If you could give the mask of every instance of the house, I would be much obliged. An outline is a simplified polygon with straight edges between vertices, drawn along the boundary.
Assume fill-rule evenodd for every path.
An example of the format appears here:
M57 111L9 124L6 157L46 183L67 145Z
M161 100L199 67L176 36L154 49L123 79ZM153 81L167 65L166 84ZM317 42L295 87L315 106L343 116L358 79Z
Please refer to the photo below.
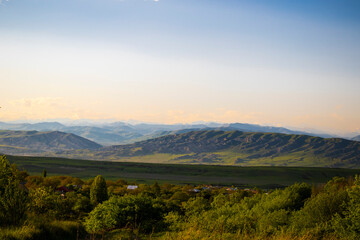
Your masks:
M194 188L195 189L191 189L188 191L197 193L201 192L201 190Z
M134 190L138 188L138 186L136 185L129 185L128 184L127 189L132 190Z

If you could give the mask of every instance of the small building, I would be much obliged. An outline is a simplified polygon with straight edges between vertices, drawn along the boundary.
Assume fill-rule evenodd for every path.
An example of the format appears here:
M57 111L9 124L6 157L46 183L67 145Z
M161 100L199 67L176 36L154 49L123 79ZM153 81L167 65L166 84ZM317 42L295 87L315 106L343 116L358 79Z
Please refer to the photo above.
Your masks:
M129 185L128 184L127 189L132 190L134 190L138 188L138 186L136 185Z
M194 188L195 189L191 189L188 191L197 193L201 192L201 190Z

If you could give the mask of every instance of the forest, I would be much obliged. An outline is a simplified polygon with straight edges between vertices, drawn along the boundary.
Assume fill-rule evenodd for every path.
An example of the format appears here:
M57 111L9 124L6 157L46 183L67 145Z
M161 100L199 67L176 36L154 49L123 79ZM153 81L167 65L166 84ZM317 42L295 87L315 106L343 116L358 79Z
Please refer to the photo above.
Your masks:
M283 189L265 190L256 188L242 189L232 186L195 185L153 184L138 184L121 179L117 180L106 180L102 175L86 180L71 176L47 176L46 168L41 175L29 175L26 171L18 169L16 165L9 162L5 156L0 156L0 238L5 240L66 239L92 240L99 239L167 239L171 240L192 239L358 239L360 235L360 177L356 175L348 178L336 177L324 184L310 185L306 183L296 183Z

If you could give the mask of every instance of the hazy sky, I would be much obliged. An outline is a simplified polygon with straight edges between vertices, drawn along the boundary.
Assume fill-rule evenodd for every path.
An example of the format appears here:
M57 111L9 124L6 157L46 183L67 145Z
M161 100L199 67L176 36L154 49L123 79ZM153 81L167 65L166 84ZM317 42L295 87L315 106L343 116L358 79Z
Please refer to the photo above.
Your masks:
M45 120L62 118L79 119L94 119L135 120L164 123L186 123L197 121L239 122L318 129L335 133L360 131L360 0L338 0L246 0L144 0L0 0L0 81L1 85L0 104L0 121L20 120Z

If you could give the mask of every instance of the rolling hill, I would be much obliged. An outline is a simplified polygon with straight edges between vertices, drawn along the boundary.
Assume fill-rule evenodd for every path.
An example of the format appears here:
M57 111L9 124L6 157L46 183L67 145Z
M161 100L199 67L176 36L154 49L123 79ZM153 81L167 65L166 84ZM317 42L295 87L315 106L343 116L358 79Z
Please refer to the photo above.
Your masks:
M327 139L303 135L296 135L273 133L254 133L235 131L205 130L207 131L194 131L177 134L173 134L126 145L119 145L101 148L97 150L65 151L57 153L56 156L98 160L126 161L139 162L172 163L209 164L228 165L253 166L297 166L330 167L339 167L360 168L360 142L336 138L331 138Z
M22 131L0 130L0 152L8 154L29 154L45 152L54 151L70 150L79 149L97 149L103 146L84 138L78 136L73 134L56 131L45 132L31 131Z

